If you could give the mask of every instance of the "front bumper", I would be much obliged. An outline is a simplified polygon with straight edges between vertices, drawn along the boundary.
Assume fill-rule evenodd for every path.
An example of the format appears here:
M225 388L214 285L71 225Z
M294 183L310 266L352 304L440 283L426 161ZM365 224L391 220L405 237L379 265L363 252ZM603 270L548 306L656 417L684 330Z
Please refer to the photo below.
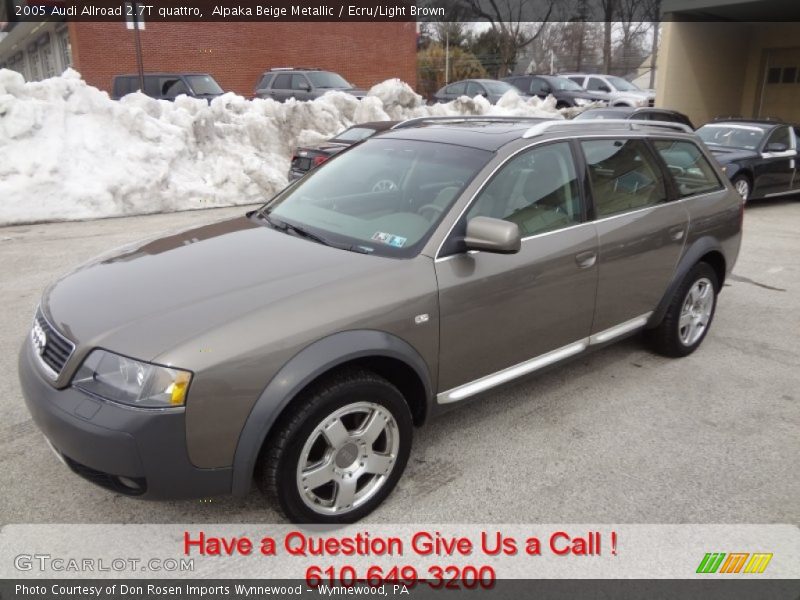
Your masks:
M94 398L72 388L56 389L43 377L28 336L20 352L18 367L23 396L35 423L73 471L92 482L117 492L153 499L199 498L231 493L232 468L200 469L191 464L187 453L184 411L154 411L132 408Z

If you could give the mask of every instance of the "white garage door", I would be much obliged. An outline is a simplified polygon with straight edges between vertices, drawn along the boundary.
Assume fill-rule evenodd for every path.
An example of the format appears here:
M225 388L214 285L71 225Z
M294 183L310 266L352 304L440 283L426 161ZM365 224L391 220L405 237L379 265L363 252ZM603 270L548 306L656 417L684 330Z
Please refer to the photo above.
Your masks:
M781 119L787 122L800 123L800 48L766 50L767 65L761 98L759 117L773 117Z

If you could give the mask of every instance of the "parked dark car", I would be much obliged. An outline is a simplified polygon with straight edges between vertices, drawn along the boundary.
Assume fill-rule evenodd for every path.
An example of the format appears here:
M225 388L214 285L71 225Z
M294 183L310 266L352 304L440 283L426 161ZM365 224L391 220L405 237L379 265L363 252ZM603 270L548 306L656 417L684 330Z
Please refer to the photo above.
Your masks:
M377 121L358 124L344 130L329 140L315 146L305 146L296 148L293 154L288 177L290 181L301 177L333 156L352 145L381 132L392 128L399 121Z
M521 92L516 88L507 82L488 79L468 79L449 84L441 88L434 96L435 100L439 102L448 102L456 99L462 96L467 96L471 98L478 96L484 96L490 103L495 104L504 95L509 91L513 91L524 97L528 96Z
M724 171L745 201L790 194L800 192L800 177L797 173L797 140L799 132L796 127L779 121L735 119L719 119L700 128L696 132L706 144L723 167Z
M144 89L141 89L141 81L138 74L128 74L114 76L112 84L112 97L117 100L130 93L140 91L153 98L173 101L177 96L182 95L209 100L224 94L223 90L212 76L206 73L146 73L144 77Z
M610 107L606 108L595 108L589 109L574 117L575 120L614 119L648 120L665 122L682 123L694 131L695 128L690 119L684 114L674 110L645 107L636 108L632 107Z
M366 96L367 91L356 87L337 73L316 68L286 68L282 67L272 69L264 73L256 85L253 97L260 98L271 98L277 101L283 101L293 98L300 100L312 100L320 97L327 92L334 90L349 93L360 99Z
M573 81L563 77L544 75L520 75L504 78L503 81L510 83L524 93L544 99L549 95L553 95L556 99L556 108L563 108L587 105L596 102L607 104L604 98L596 94L592 94Z
M116 493L143 498L205 498L225 494L247 497L253 481L294 522L344 523L365 517L391 493L407 464L416 427L473 397L491 403L491 389L643 330L659 354L685 357L702 345L740 248L743 202L695 134L648 123L480 118L413 120L354 145L245 215L123 248L58 279L45 290L19 355L20 387L33 420L68 469ZM647 368L669 378L709 367L715 347L680 368L653 361ZM390 168L397 176L395 189L373 189L374 176ZM555 418L545 442L568 439L568 425ZM454 486L453 495L468 496L473 480L437 483ZM613 395L615 383L596 377L591 382ZM415 465L418 473L437 476L437 465ZM691 170L674 169L674 159L693 161ZM449 451L461 452L462 430ZM37 459L28 476L42 477ZM73 502L81 502L76 488L68 490Z

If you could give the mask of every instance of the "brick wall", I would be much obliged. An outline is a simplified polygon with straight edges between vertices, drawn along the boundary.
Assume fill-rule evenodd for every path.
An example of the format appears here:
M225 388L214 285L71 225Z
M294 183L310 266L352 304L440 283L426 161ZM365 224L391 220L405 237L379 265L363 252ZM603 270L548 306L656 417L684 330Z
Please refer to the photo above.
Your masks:
M212 73L223 89L250 97L259 76L270 67L287 66L312 66L335 71L356 85L367 88L388 78L397 77L416 86L416 29L414 23L149 23L141 33L142 49L145 71L194 71ZM116 74L136 72L134 32L121 23L72 23L70 27L74 66L91 85L110 92L112 77Z

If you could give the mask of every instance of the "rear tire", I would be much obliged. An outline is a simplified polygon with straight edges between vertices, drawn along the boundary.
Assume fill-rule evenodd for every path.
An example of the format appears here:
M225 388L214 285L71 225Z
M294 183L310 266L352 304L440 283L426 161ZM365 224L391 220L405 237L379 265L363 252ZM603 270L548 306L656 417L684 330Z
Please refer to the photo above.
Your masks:
M689 272L675 291L662 321L656 328L646 331L654 350L662 355L672 357L681 357L689 355L698 348L707 334L714 316L719 285L716 273L712 267L704 262L699 262Z
M266 497L276 502L290 521L298 523L351 523L364 517L378 507L394 488L406 465L411 448L413 428L409 406L397 388L384 379L367 370L351 369L322 380L304 392L276 425L262 452L256 471L256 481Z
M745 175L737 175L732 181L733 186L743 199L744 203L747 203L752 190L752 185L749 178Z

